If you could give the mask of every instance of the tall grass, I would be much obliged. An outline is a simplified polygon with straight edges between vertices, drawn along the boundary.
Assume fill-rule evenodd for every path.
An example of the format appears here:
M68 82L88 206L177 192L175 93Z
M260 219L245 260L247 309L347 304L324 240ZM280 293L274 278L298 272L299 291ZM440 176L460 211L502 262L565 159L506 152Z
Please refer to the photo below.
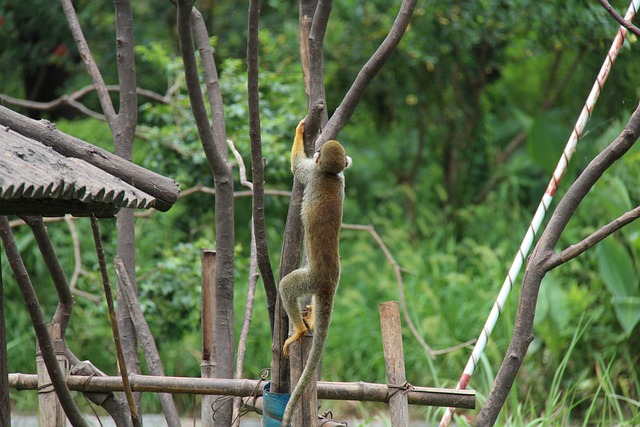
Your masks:
M579 324L563 357L556 369L549 387L546 400L541 401L528 391L521 397L519 387L514 386L497 422L497 426L521 427L556 426L637 426L640 422L640 400L631 396L637 396L640 389L640 381L631 356L628 351L617 352L606 361L601 355L596 355L593 361L594 371L590 380L586 371L578 376L568 375L568 368L572 363L579 343L593 323L591 317ZM442 414L439 408L430 408L425 411L425 425L437 425ZM454 415L454 420L457 426L465 426L472 425L473 415L463 414ZM622 376L612 368L622 359L628 369L628 376ZM484 400L484 396L478 395L478 410ZM595 387L584 387L590 383L595 383Z

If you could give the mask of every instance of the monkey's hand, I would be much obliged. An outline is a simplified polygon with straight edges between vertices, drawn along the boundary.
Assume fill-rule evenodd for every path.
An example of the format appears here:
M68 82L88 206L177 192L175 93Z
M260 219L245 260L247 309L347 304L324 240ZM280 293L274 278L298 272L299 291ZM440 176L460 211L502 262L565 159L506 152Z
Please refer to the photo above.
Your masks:
M313 306L311 305L306 305L306 309L307 313L306 314L303 318L304 323L305 323L309 330L314 331L314 328L315 318L313 314Z
M296 159L300 158L305 159L304 146L304 138L305 119L302 119L297 126L294 141L292 148L291 157L291 169L292 173L296 173L295 172Z
M308 330L303 323L302 328L296 330L293 335L286 340L283 347L283 352L285 357L289 357L289 346L293 343L297 341L301 343L302 337L307 331Z

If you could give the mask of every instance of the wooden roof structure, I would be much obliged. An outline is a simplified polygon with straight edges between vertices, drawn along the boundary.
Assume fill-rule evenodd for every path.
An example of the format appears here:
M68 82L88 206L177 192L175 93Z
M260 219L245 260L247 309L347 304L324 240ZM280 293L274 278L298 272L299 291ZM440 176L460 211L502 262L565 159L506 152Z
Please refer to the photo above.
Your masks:
M66 214L106 217L115 215L121 208L155 208L167 211L177 199L179 188L176 182L120 158L113 154L59 131L50 122L33 120L0 106L0 215L15 214L38 214L46 216L58 216Z

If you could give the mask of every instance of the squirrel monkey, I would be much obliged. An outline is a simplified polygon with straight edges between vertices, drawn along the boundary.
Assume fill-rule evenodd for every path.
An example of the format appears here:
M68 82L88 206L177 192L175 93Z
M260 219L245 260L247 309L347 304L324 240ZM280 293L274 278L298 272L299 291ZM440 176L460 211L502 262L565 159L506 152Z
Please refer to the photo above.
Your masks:
M285 356L289 356L289 346L294 342L300 340L309 328L314 331L314 335L308 361L286 407L282 423L282 427L289 427L294 409L305 389L311 380L321 359L328 332L333 306L334 297L340 277L339 234L342 220L344 193L344 177L342 171L350 166L352 162L339 142L331 140L322 145L321 149L311 158L306 158L303 145L304 119L297 126L291 155L292 171L295 177L305 186L302 203L301 213L304 229L305 248L307 255L308 265L293 271L282 279L280 285L280 293L284 307L295 330L294 334L286 340L283 350ZM313 295L312 304L306 317L302 317L299 298Z

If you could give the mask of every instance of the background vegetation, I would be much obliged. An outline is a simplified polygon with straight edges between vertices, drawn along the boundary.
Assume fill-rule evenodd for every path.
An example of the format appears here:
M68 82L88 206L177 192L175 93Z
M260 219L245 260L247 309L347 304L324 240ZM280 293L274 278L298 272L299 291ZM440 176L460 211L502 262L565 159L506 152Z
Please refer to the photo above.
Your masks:
M481 0L460 3L420 1L407 34L377 78L340 138L356 163L348 172L344 223L373 224L403 269L410 314L426 341L437 350L476 338L617 29L609 15L594 1ZM640 227L634 224L546 278L538 307L535 341L500 420L503 424L640 423L640 328ZM199 376L200 248L213 246L213 203L211 195L198 193L182 198L169 212L138 219L138 275L142 306L157 340L168 375ZM135 162L178 180L183 191L198 185L214 186L190 114L175 32L174 6L135 2L138 86L164 94L173 86L168 105L141 98ZM393 270L369 234L345 229L341 234L342 280L323 367L325 380L385 382L377 309L378 303L399 298ZM88 84L62 13L43 0L24 1L0 0L0 93L33 100L52 99ZM264 1L261 25L261 106L267 189L291 189L287 155L294 128L306 106L298 55L297 8L285 2ZM375 48L393 19L388 1L336 1L325 45L328 106L335 107L363 63ZM206 15L223 87L228 134L249 164L246 88L246 3L201 1L198 8ZM637 39L628 37L557 196L594 155L618 134L639 98ZM560 241L570 244L639 203L640 150L636 147L599 183ZM116 370L105 305L79 295L67 337L74 351L110 374ZM19 293L3 258L10 372L35 372L35 339ZM418 385L454 387L470 353L470 347L430 360L409 332L404 341L409 382ZM76 1L88 41L108 81L116 81L112 37L112 6L108 1ZM516 300L511 297L471 383L482 403L510 338ZM259 291L246 360L246 377L254 378L270 364L271 346L264 294ZM20 111L52 119L61 130L105 148L113 147L106 124L65 109L46 112ZM250 198L236 198L236 310L241 317L249 261ZM19 244L49 317L55 308L55 294L30 232L17 228ZM100 283L87 220L78 219L83 271L77 288L99 297ZM265 208L272 261L276 266L289 199L268 195ZM73 269L73 247L66 222L51 223L48 227L70 277ZM33 411L34 394L17 392L12 395L17 410ZM105 244L111 256L115 253L115 224L104 220ZM352 404L341 409L363 419L371 418L376 408ZM421 409L414 414L419 418L439 419L440 409ZM89 94L83 102L97 110L97 100ZM145 398L150 411L157 407L153 397ZM621 11L628 5L618 0L611 3ZM193 402L185 398L181 403L185 412ZM459 422L475 414L466 410Z

